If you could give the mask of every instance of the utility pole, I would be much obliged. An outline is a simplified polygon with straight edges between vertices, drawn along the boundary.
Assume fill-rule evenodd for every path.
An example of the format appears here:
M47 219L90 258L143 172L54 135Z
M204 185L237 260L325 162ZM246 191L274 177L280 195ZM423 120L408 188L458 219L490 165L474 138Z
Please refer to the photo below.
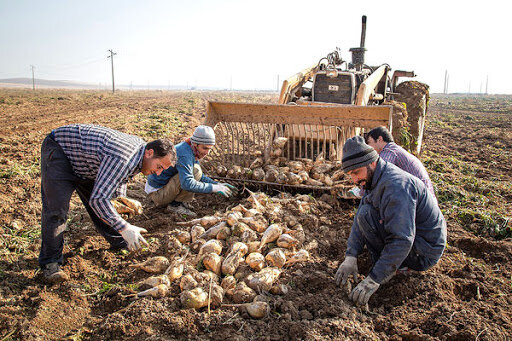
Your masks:
M107 56L107 58L111 58L111 62L112 78L112 92L115 93L115 89L114 74L114 65L113 56L117 54L115 53L111 50L111 49L107 51L110 52L110 56Z
M486 81L485 93L487 96L488 92L488 76L487 74Z
M279 88L280 82L279 75L277 75L277 89L276 87L278 94L279 92Z
M32 75L33 91L35 91L35 83L34 72L34 68L36 68L32 65L30 65L31 67Z
M448 77L448 73L446 69L445 72L445 76L444 85L444 89L443 93L446 94L447 94L447 89Z

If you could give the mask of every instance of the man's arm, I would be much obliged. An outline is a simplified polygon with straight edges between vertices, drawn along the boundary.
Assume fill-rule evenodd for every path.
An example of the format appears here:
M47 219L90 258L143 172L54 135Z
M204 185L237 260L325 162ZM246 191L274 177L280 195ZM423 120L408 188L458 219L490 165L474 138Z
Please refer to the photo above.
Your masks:
M218 182L214 180L203 174L200 180L202 182L206 183L217 184Z
M179 175L180 183L182 189L189 192L200 193L212 193L212 185L213 184L195 180L193 173L194 161L193 157L183 157L178 159L176 166Z
M387 277L395 272L408 255L412 247L415 236L416 199L417 195L416 190L410 185L406 185L406 189L395 186L387 190L384 194L381 203L380 214L383 219L384 228L387 234L384 247L380 257L371 270L369 275L375 282L380 283Z
M122 182L127 178L130 173L130 170L126 161L116 157L109 156L104 158L99 168L93 190L90 198L89 203L96 215L117 231L121 230L129 225L117 212L114 208L110 200L114 197L116 191Z
M397 156L395 152L389 149L385 148L384 148L379 155L380 158L385 161L396 165L397 160Z
M356 213L347 242L346 256L351 256L356 257L363 252L364 245L364 240L360 231L359 227L357 223L357 213ZM362 204L362 199L359 206L360 208Z
M126 197L127 195L127 180L124 180L116 189L114 195L114 197Z

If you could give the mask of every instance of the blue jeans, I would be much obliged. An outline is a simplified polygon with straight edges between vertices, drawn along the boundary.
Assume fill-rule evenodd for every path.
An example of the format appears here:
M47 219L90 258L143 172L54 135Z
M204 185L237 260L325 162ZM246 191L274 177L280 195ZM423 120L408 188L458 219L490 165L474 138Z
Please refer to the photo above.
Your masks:
M372 206L368 204L363 204L358 210L356 217L365 244L369 252L373 263L375 264L380 257L380 255L385 245L386 238L388 234L384 229L384 227L380 219L378 211ZM406 258L399 267L400 268L406 267L418 271L423 271L428 269L435 265L438 261L438 259L429 258L419 254L416 248L416 243L413 243L412 249Z
M94 185L94 181L81 179L74 174L71 164L58 143L49 135L44 139L41 149L41 192L42 204L41 235L42 241L39 259L40 266L55 262L62 264L63 259L62 255L64 239L63 234L66 229L66 224L70 201L72 193L76 190L96 228L105 239L110 243L113 248L123 248L127 246L121 234L105 223L98 217L89 205L89 201Z

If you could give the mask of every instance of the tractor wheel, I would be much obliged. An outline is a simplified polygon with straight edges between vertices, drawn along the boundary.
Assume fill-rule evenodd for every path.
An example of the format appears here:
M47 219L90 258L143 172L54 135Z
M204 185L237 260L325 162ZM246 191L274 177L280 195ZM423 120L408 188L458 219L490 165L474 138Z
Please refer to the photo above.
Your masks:
M399 94L394 96L395 101L404 103L407 111L407 120L409 124L409 133L411 134L412 138L410 149L414 154L419 155L421 151L421 149L425 124L425 119L430 98L429 91L429 86L423 83L415 81L406 81L401 83L396 87L394 92Z

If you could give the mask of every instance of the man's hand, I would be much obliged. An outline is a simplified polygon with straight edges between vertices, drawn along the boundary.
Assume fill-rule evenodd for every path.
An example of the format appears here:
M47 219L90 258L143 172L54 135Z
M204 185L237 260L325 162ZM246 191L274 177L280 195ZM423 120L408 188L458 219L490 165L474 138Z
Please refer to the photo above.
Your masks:
M213 184L212 187L212 192L214 193L218 193L226 197L231 197L235 191L236 194L237 188L229 184L225 183L220 183L218 184Z
M357 277L358 271L357 262L357 258L352 256L346 256L345 259L339 267L335 276L337 286L343 286L346 284L349 277L351 275L355 278Z
M352 196L356 198L360 199L362 198L362 194L363 190L361 190L361 188L357 186L355 186L348 191L347 195Z
M142 236L140 232L148 232L144 229L130 224L120 232L125 241L127 242L129 251L134 251L139 249L143 246L140 245L150 246Z
M140 214L142 214L143 209L142 208L142 204L138 201L133 199L129 199L124 197L119 197L115 199L110 200L112 201L111 202L114 207L119 214L127 214L128 216L132 216Z
M227 183L221 183L224 185L231 189L231 190L233 194L237 194L238 192L238 188L234 186Z
M380 284L372 280L370 276L368 276L356 286L356 288L350 293L349 298L355 303L359 305L365 305L368 301L372 294L379 288Z

